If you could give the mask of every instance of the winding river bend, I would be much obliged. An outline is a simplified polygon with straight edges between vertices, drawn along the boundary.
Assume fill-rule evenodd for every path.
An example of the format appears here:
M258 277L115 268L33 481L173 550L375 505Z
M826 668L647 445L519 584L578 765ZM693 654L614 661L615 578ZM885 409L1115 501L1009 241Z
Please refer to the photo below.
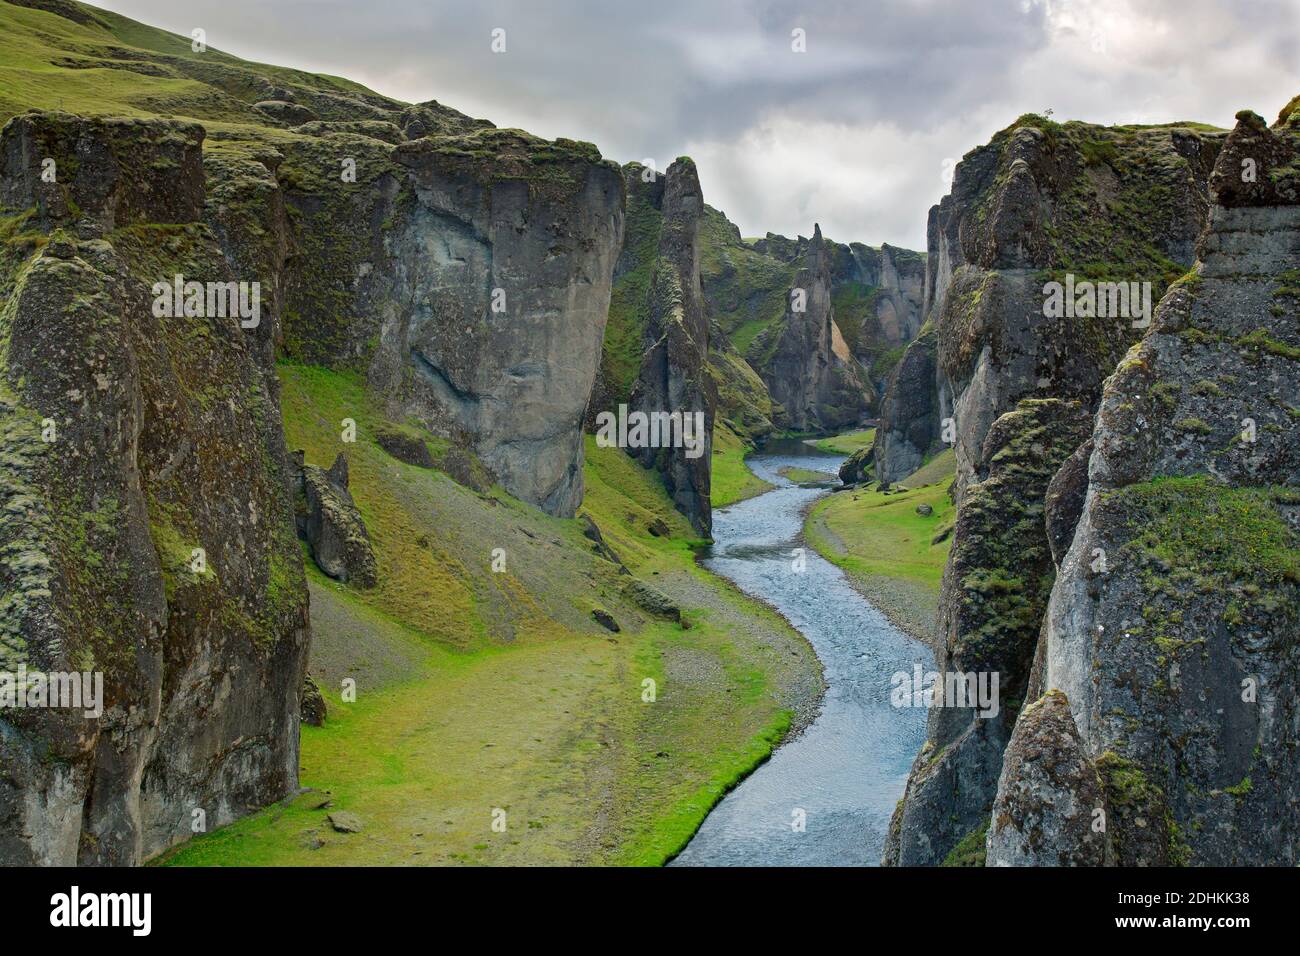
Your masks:
M894 708L889 701L892 675L920 663L928 671L934 662L930 650L902 633L851 587L840 570L808 548L804 549L805 570L795 573L793 550L804 546L801 536L803 511L828 490L802 488L777 473L784 465L834 473L844 458L827 455L800 441L774 442L747 462L754 473L777 486L774 490L714 513L714 544L703 559L707 568L733 581L745 592L768 602L810 641L823 664L827 688L821 713L801 735L787 742L715 807L673 865L772 866L878 865L892 811L903 792L909 766L924 738L925 710ZM798 829L799 811L803 811L804 829Z

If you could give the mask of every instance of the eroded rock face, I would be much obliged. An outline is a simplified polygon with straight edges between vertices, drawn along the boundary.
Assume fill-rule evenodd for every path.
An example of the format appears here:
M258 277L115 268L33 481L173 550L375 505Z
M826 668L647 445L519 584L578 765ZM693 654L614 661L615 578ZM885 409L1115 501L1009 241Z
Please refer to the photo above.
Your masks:
M715 325L710 362L719 391L719 414L738 435L757 440L772 431L774 419L789 412L773 405L768 385L779 342L786 331L791 289L798 287L800 268L824 266L835 323L829 343L838 363L854 366L854 374L874 391L878 378L881 384L900 356L902 347L916 335L921 323L925 268L923 254L885 244L877 249L861 243L837 243L819 236L790 238L772 233L755 241L742 240L739 229L719 211L706 207L701 229L702 285L708 314ZM793 342L787 338L781 359L789 365ZM817 418L817 410L811 407L795 412L796 416ZM809 336L805 341L810 348L821 348L821 336Z
M672 164L665 175L661 205L662 220L656 261L650 279L641 365L628 407L647 413L677 413L692 422L703 420L703 432L693 431L696 447L627 449L645 466L658 468L677 510L686 516L699 535L711 535L712 519L710 498L712 431L716 400L708 370L709 332L700 285L698 233L703 201L694 162L683 157Z
M986 866L1100 866L1109 863L1103 784L1085 749L1071 715L1068 700L1060 691L1052 691L1026 709L1017 722L1007 747L999 787L988 832Z
M999 713L983 717L973 708L944 707L931 710L926 745L916 761L899 814L898 861L901 865L932 865L941 862L959 841L987 821L1004 749L1026 691L1041 621L1052 582L1052 560L1044 528L1044 499L1048 485L1062 463L1087 435L1092 421L1080 404L1051 400L1027 400L999 419L989 433L980 458L988 465L968 489L958 514L941 593L938 626L944 642L936 664L940 673L998 674Z
M88 218L107 230L139 223L188 223L200 220L205 200L202 155L203 130L197 124L134 119L89 119L65 113L33 112L14 117L6 126L0 157L0 205L12 209L35 208L35 224L46 229Z
M835 324L831 293L828 249L818 225L804 255L804 266L797 271L773 358L760 372L774 400L780 407L777 422L796 431L832 432L860 422L874 409L875 395Z
M261 227L254 237L217 197L236 169L217 165L201 223L193 187L202 195L201 130L165 121L117 123L27 113L0 132L4 202L35 211L28 223L50 240L6 266L1 322L8 338L0 400L4 453L0 476L7 504L0 531L5 560L0 570L0 671L85 672L103 675L103 714L87 719L82 709L4 710L0 717L0 863L132 865L189 836L196 809L212 828L289 794L298 784L298 700L308 648L307 592L294 536L277 394L268 356L278 319L276 193L252 190L247 201ZM199 281L264 281L263 324L246 330L235 317L156 315L152 285L179 273ZM46 150L69 177L62 198L51 195L37 175ZM237 236L247 249L237 257L223 243ZM256 260L269 272L249 275L243 263ZM76 233L59 230L76 215Z
M403 386L403 409L439 433L462 433L507 490L555 515L573 516L583 494L581 421L595 377L609 304L610 285L623 227L621 178L615 166L601 162L596 152L555 150L555 160L538 171L512 170L509 153L497 152L466 160L437 140L421 140L398 147L395 158L405 169L416 200L385 240L390 265L378 354L372 366L372 381L381 391ZM498 149L495 138L480 149Z
M365 368L370 386L394 421L412 420L474 453L509 492L556 515L573 516L582 496L582 421L598 368L614 267L623 231L623 187L619 170L588 143L541 140L518 131L498 130L450 111L412 110L404 128L429 134L394 145L372 137L331 131L285 144L285 165L290 171L338 168L340 156L355 161L355 184L301 175L286 196L303 228L296 235L287 290L286 352L306 362Z
M1216 199L1195 272L1164 296L1151 329L1108 380L1097 418L1082 516L1054 587L1047 617L1046 685L1066 692L1086 750L1107 774L1120 811L1111 813L1112 835L1121 860L1216 865L1295 864L1300 858L1300 815L1294 797L1297 757L1300 590L1300 448L1295 437L1300 399L1300 190L1300 133L1295 116L1270 128L1255 114L1242 113L1221 154L1213 177ZM1260 170L1254 182L1242 182L1249 160ZM1098 550L1108 557L1105 574L1093 568Z
M378 579L376 561L363 520L348 489L348 470L346 457L340 452L331 467L327 470L311 465L302 464L300 475L303 509L297 520L299 532L310 546L314 560L323 572L331 578L363 588L373 587Z
M1046 528L1045 501L1050 481L1087 437L1103 383L1130 344L1142 336L1143 315L1052 315L1044 308L1046 282L1094 279L1152 283L1151 300L1192 262L1194 241L1209 213L1209 175L1223 137L1173 126L1123 133L1078 123L1058 124L1031 115L972 152L957 167L952 191L931 214L925 302L937 335L934 398L913 403L926 414L954 420L958 519L940 598L940 628L948 645L939 670L997 670L1001 675L1004 726L998 733L955 710L932 711L927 748L939 755L923 774L919 762L899 813L893 861L940 862L959 841L987 821L1004 744L1028 689L1055 567ZM1058 551L1072 531L1076 505L1062 484L1053 500L1052 525ZM926 782L951 783L944 761L967 769L960 795L940 792ZM907 466L910 450L877 455L879 470ZM1123 258L1099 276L1087 263L1113 260L1120 249ZM893 442L904 422L894 419L880 440Z
M839 469L838 476L844 484L854 484L871 480L873 476L874 450L873 446L867 446L856 451L846 459Z
M941 419L936 386L936 358L937 334L931 325L910 344L889 378L882 402L874 444L877 478L884 482L896 482L908 476L923 464L926 455L938 447L941 436Z

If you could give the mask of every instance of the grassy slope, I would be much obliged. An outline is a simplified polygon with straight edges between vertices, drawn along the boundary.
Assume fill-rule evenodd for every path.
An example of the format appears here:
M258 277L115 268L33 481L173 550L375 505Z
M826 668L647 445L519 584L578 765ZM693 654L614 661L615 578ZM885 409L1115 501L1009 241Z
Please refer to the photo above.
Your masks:
M256 95L258 77L335 94L376 96L360 85L339 78L246 61L209 47L204 53L193 53L190 40L88 5L68 3L64 6L76 11L77 21L51 12L0 2L0 122L26 109L60 109L85 115L171 116L202 121L208 129L243 133L255 129L260 136L286 135L249 108Z
M660 863L678 850L724 791L764 758L788 728L813 660L807 646L775 617L695 566L687 541L689 531L654 477L618 451L588 445L586 511L598 522L608 542L636 574L671 593L691 592L689 631L645 615L620 595L629 578L594 553L577 520L553 519L502 494L476 495L438 473L395 462L367 437L379 419L357 379L311 367L282 365L283 399L289 447L305 449L308 462L326 464L342 449L349 457L352 491L367 522L380 564L380 587L364 593L311 573L314 644L311 667L331 709L325 728L303 727L302 783L318 790L179 847L165 862L184 865L263 864ZM364 820L363 834L338 835L327 825L320 792ZM611 635L589 619L595 605L612 612L624 630ZM346 416L358 421L358 442L342 445L337 424ZM357 679L357 703L341 703L338 690L344 676ZM655 538L645 529L656 516L668 522L673 538ZM488 572L493 547L506 550L506 574ZM506 810L507 830L492 832L492 809ZM641 701L646 677L658 683L655 703Z
M745 464L744 459L750 449L736 434L721 421L715 424L713 436L711 487L711 500L714 508L720 508L761 494L775 486L757 477Z
M817 503L810 512L805 525L807 540L818 552L845 570L852 582L898 626L921 639L931 640L942 572L952 540L931 544L936 533L952 524L956 513L946 491L954 466L952 451L946 451L900 484L913 490L886 495L875 491L852 491L831 495ZM924 517L915 511L919 504L930 504L934 514Z
M833 454L851 455L862 448L874 443L875 428L870 428L865 430L848 433L818 440L813 443L819 450Z

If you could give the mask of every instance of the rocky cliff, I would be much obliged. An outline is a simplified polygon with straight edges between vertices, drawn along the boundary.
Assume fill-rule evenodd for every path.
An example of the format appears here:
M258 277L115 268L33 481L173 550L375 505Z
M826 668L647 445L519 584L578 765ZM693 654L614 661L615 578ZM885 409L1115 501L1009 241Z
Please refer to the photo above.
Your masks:
M977 718L969 708L937 708L931 712L928 737L894 821L885 861L912 864L940 863L960 840L986 825L1012 726L1028 691L1033 660L1055 569L1044 514L1050 481L1088 436L1103 382L1150 321L1139 309L1144 287L1151 303L1192 264L1194 241L1209 216L1209 176L1224 136L1200 127L1105 128L1029 116L967 155L957 168L952 192L931 215L926 300L935 333L935 381L929 385L920 345L912 362L920 372L910 378L934 397L907 399L898 388L884 401L891 414L876 436L877 474L896 475L934 438L933 421L950 417L957 461L954 489L959 511L940 601L941 672L997 671L1004 705L994 719ZM1047 300L1051 282L1073 290L1076 281L1121 283L1135 290L1129 307L1053 310ZM898 414L899 408L916 409L916 419Z
M345 444L411 431L450 446L438 454L480 492L493 483L555 515L572 515L583 495L581 422L595 376L625 212L622 176L591 145L500 130L435 103L400 104L343 81L240 60L93 8L47 0L0 6L6 29L47 72L48 83L18 101L0 90L4 120L43 98L75 100L89 114L165 111L202 122L94 119L33 111L11 118L0 140L0 218L6 487L0 671L83 671L104 676L104 714L87 720L80 711L6 708L0 724L0 858L6 862L132 863L291 793L297 784L299 703L310 636L295 509L321 569L351 586L391 593L403 568L372 554L364 520L348 489ZM366 389L327 423L340 442L319 458L289 462L281 426L276 360L284 357L361 379ZM78 83L88 69L113 70L115 82L89 91ZM388 420L360 435L374 401Z
M84 119L65 114L31 113L12 119L0 134L0 198L5 208L1 302L4 454L0 628L0 671L102 677L102 713L87 717L83 708L4 709L0 720L0 861L11 864L134 864L195 832L220 825L295 790L298 770L298 699L308 652L307 594L293 520L272 352L281 326L284 208L266 167L203 157L203 128L182 122ZM263 290L256 315L213 313L211 294L159 303L179 275L205 286L256 280ZM231 191L242 196L238 210L226 203Z
M349 132L325 130L282 145L291 178L285 199L303 227L286 303L286 353L312 363L362 368L396 421L411 420L474 451L508 491L557 515L573 515L582 495L581 423L598 366L614 264L623 235L623 188L618 171L586 143L553 142L444 117L442 130L394 144ZM356 184L317 173L350 159L356 163ZM407 124L409 130L426 130L428 123Z
M1036 783L1040 801L1103 812L1107 853L1123 865L1294 865L1300 857L1300 816L1296 804L1300 597L1300 452L1295 441L1300 396L1300 112L1291 110L1270 129L1256 114L1243 111L1218 158L1211 183L1214 201L1196 269L1162 299L1149 331L1107 380L1093 431L1081 517L1053 588L1044 624L1044 688L1055 697L1062 733L1078 738L1085 772L1047 772ZM989 864L1043 863L1065 856L1099 863L1095 831L1046 823L1041 840L1020 849L999 837L1003 818L1022 819L1028 769L1007 759L988 843Z
M831 250L817 227L794 277L782 322L769 332L775 342L769 359L759 370L775 403L779 404L778 422L795 431L831 432L859 423L874 409L875 393L835 322L830 267Z
M662 219L655 265L649 279L646 325L642 340L642 363L629 400L629 409L651 415L679 416L682 426L671 447L628 449L643 465L657 467L677 508L703 537L711 533L710 474L712 431L716 399L708 365L710 331L700 286L698 234L703 200L694 163L686 157L673 162L665 174L660 211Z

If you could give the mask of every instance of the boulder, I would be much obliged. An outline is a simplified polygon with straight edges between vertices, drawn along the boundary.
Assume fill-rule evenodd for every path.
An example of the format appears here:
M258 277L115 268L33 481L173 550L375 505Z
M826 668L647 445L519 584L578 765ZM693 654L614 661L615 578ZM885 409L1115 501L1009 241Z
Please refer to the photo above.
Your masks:
M337 580L364 588L373 587L377 582L377 565L363 520L348 489L348 470L346 456L341 451L328 471L312 465L303 465L301 471L302 507L298 521L299 532L309 544L313 558L324 573Z
M327 705L321 692L311 675L305 676L300 698L300 714L302 722L309 725L319 727L324 725L327 714Z
M1060 691L1052 691L1026 709L1017 722L1007 747L987 838L986 866L1103 866L1111 862L1106 827L1105 795L1102 783L1085 749L1070 712L1068 700Z

